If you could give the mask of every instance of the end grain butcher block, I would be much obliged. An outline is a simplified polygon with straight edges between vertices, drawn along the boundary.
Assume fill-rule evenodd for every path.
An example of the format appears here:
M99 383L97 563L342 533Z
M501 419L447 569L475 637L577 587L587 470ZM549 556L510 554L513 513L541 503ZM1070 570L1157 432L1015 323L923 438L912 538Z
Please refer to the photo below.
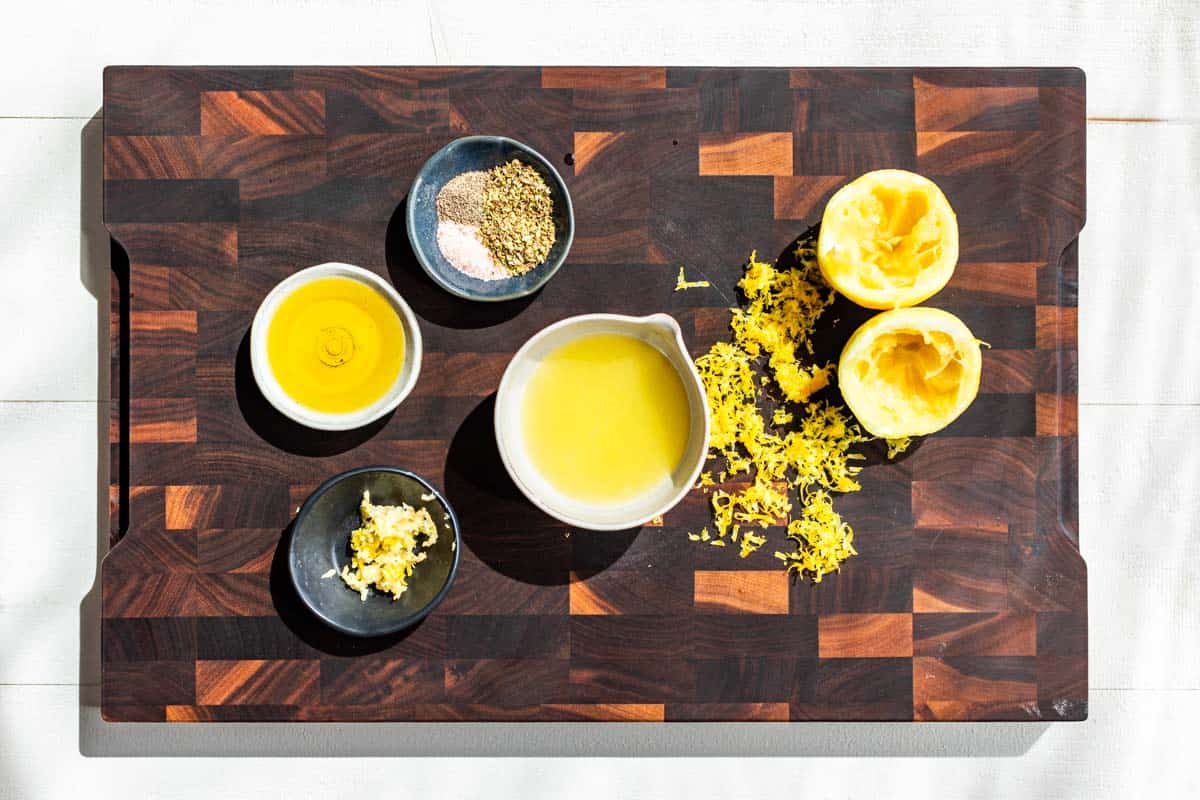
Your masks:
M117 253L114 298L113 548L103 563L103 713L110 720L1082 720L1087 711L1086 576L1077 536L1077 237L1084 220L1084 90L1082 73L1068 69L342 68L119 68L104 73L105 219ZM959 215L962 251L953 281L928 303L951 310L986 342L981 395L962 418L894 463L878 457L863 473L863 490L839 500L860 554L818 585L789 580L772 554L786 545L781 532L752 557L687 541L708 520L707 497L695 492L658 527L618 534L570 531L532 509L502 476L491 432L492 395L512 351L545 324L579 312L673 313L696 355L724 337L735 284L750 250L775 257L815 223L833 190L864 171L886 166L920 171L940 183ZM456 583L437 612L408 633L373 641L343 639L306 614L290 591L278 545L300 501L330 474L371 463L415 470L443 489L462 517L464 549ZM364 431L330 436L305 432L274 413L253 387L246 338L256 306L275 283L299 268L330 260L355 263L390 278L420 316L427 356L417 389L392 416ZM403 231L405 193L422 161L450 139L472 133L504 134L528 143L558 165L573 194L578 232L566 266L536 298L500 306L471 304L446 295L420 275ZM673 292L679 265L714 288Z

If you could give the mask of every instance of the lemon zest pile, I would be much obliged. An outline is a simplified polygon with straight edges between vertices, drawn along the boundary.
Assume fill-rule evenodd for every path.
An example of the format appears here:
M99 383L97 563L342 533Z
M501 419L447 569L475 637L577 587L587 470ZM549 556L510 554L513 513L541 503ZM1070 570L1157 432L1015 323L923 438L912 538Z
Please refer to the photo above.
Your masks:
M351 533L352 561L341 568L340 577L350 587L359 592L362 600L367 600L371 586L398 599L408 588L408 581L416 564L426 560L427 552L417 552L418 546L429 547L436 543L438 536L436 525L426 508L416 509L403 503L398 506L372 505L368 491L364 491L360 507L362 525ZM419 543L418 536L423 536L423 541Z
M708 288L712 285L706 280L692 281L688 281L685 276L684 268L682 265L679 270L677 281L674 291L676 292L693 288Z
M759 549L762 545L766 543L767 537L747 532L742 537L740 544L740 557L745 558Z
M828 384L834 365L804 365L797 358L797 347L812 355L812 333L822 312L833 302L833 294L821 281L811 246L797 248L799 269L778 270L752 253L739 284L748 302L746 309L731 309L732 342L717 342L695 361L708 395L710 415L710 457L721 456L727 462L718 482L724 484L727 477L746 476L749 484L736 490L717 488L710 494L716 541L738 540L740 525L762 528L784 525L800 549L794 554L779 554L791 572L818 580L853 554L851 528L822 503L830 491L847 492L861 488L855 477L862 467L851 463L863 457L850 452L851 445L867 440L843 409L823 401L809 402L810 397ZM772 430L757 403L761 390L774 381L786 400L800 409L778 408L770 415ZM741 531L739 555L746 558L768 541L765 535ZM793 508L790 489L794 488L804 501L800 517L789 522ZM766 374L756 381L756 364L767 355ZM707 529L696 539L709 542ZM793 527L803 536L792 536ZM700 486L710 486L702 477ZM777 429L790 426L786 433Z
M747 309L732 309L731 326L736 344L752 359L765 352L769 357L768 365L776 383L789 402L802 403L828 384L833 364L804 366L797 359L796 347L802 344L807 354L812 355L811 334L820 315L834 301L833 290L822 289L815 260L800 259L801 269L778 271L770 264L758 261L755 250L750 256L745 272L738 285L748 301Z
M813 583L819 583L825 574L839 570L841 562L857 553L853 546L853 530L833 509L831 497L827 491L818 489L805 496L803 508L799 517L790 521L787 527L788 538L797 542L797 550L789 553L776 551L775 557L785 563L788 571L802 576L806 573L812 574Z

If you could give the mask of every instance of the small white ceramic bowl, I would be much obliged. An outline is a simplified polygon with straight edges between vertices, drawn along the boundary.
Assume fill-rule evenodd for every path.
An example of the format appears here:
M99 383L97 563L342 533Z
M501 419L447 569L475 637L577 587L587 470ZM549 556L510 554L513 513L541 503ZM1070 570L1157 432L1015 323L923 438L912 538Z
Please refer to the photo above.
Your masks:
M300 270L277 284L267 295L260 305L252 323L250 346L251 368L259 389L272 406L289 418L307 427L319 430L350 430L369 424L395 409L411 391L417 381L421 366L422 338L415 316L408 305L387 281L366 269L345 263L329 262ZM405 339L405 353L401 370L392 386L376 401L369 406L352 412L334 414L316 411L300 404L284 392L270 367L267 355L267 332L274 315L285 298L298 288L314 280L328 277L344 277L359 281L376 290L390 302L400 319Z
M644 318L609 314L589 314L564 319L545 328L530 338L514 355L501 380L497 394L494 424L499 453L512 480L532 503L549 515L578 528L603 531L635 528L670 510L683 498L695 483L705 462L709 433L709 420L705 389L688 353L678 322L669 315L659 313ZM687 392L691 420L689 440L684 455L669 484L622 503L598 504L583 502L565 495L553 487L532 464L524 444L521 420L524 393L530 377L545 356L562 345L581 337L595 334L620 334L632 336L649 343L665 355L678 372Z

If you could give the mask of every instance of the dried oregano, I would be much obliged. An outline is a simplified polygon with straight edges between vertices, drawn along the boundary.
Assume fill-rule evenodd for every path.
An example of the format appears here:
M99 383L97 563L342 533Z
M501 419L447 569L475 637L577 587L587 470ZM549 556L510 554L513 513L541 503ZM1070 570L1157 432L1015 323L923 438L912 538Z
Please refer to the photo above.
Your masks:
M555 231L552 213L553 205L549 186L537 171L528 165L515 159L488 171L484 189L483 220L479 229L480 237L498 265L514 274L522 274L541 264L547 257L555 241Z

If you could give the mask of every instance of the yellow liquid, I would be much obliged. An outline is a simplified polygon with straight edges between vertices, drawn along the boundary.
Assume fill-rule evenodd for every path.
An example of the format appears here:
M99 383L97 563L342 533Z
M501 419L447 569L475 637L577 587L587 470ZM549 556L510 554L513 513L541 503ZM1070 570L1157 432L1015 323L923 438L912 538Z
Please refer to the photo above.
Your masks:
M383 396L396 380L403 364L405 340L400 318L386 298L370 286L350 278L330 277L312 281L295 290L280 304L269 326L267 336L267 355L272 371L284 391L299 404L316 411L328 413L345 413L367 407Z
M649 344L630 336L603 334L583 337L554 349L536 368L523 395L522 424L526 447L534 466L555 489L579 501L606 504L631 499L670 480L685 454L691 419L686 391L679 374L665 356Z

